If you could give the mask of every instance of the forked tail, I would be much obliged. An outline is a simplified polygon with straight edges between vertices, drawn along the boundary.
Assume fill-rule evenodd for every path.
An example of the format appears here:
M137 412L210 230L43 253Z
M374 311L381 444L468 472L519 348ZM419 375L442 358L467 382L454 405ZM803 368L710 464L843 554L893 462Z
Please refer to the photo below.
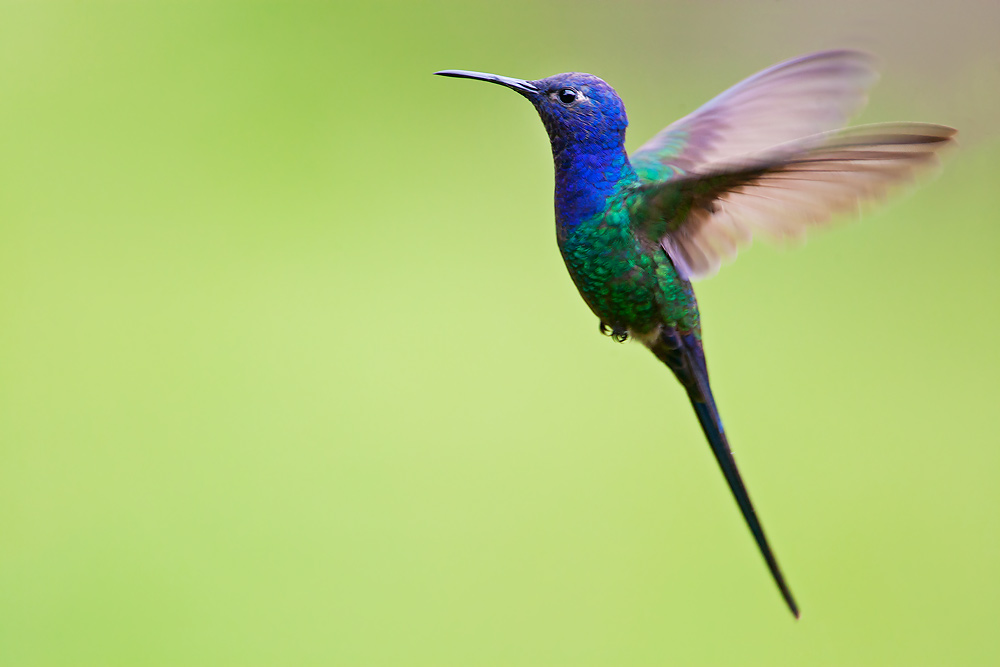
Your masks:
M670 368L687 390L692 405L717 461L774 580L791 611L798 619L799 610L771 549L740 475L724 432L709 384L702 344L699 337L693 334L685 334L665 327L659 337L650 347L654 354Z

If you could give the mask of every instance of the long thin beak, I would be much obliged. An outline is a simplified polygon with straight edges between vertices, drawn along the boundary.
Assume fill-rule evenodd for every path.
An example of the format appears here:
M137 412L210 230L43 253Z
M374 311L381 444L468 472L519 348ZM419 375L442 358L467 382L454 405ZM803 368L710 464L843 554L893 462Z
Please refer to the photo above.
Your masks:
M450 77L475 79L495 83L507 87L527 96L539 94L540 90L533 84L526 80L517 79L493 74L461 70L442 70L434 73L438 75Z

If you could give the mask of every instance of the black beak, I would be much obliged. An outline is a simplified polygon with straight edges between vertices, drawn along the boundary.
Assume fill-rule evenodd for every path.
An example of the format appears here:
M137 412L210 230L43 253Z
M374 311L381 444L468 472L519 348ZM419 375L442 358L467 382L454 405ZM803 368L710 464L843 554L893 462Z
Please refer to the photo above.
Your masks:
M517 79L493 74L461 70L442 70L434 73L437 75L460 78L475 79L495 83L509 88L525 96L532 96L537 95L540 91L534 84L526 80Z

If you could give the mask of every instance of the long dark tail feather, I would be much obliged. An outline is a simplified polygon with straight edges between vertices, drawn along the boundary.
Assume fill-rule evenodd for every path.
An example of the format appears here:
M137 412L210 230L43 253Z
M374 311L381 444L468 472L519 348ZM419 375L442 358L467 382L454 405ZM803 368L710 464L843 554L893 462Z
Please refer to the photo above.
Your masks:
M684 335L672 329L666 329L651 347L654 354L670 367L687 390L690 400L715 457L773 578L792 613L798 619L799 610L772 551L757 516L732 454L710 388L701 340L693 334Z

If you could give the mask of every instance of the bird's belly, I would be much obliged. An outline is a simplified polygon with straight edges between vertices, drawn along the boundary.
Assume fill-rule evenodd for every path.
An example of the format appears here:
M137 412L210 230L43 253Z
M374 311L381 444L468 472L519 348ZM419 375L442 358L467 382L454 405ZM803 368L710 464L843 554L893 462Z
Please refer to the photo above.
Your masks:
M604 228L591 230L578 229L560 247L569 272L582 297L601 321L616 330L628 330L636 334L646 333L656 327L659 321L656 293L657 289L656 266L653 258L644 252L641 246L629 230Z

